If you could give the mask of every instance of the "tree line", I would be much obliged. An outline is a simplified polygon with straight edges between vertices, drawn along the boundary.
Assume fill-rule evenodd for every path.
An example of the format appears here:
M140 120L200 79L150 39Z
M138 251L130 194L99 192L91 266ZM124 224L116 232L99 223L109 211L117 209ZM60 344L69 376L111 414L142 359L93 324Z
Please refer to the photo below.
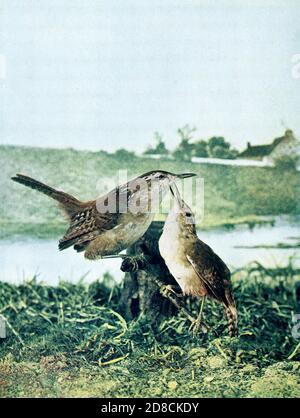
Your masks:
M168 150L161 134L157 132L154 133L154 144L149 146L143 153L143 155L156 155L175 158L175 160L190 161L193 157L231 159L235 159L239 153L236 149L232 148L230 143L225 140L223 136L213 136L207 140L199 139L195 139L196 127L190 127L188 124L177 130L177 134L178 144L174 150ZM122 148L115 151L114 155L121 160L128 161L135 157L135 153L124 148Z
M232 148L230 143L226 141L224 137L220 136L214 136L206 140L193 138L197 129L186 124L185 126L177 130L178 140L178 144L173 151L167 149L165 142L163 139L162 135L157 132L154 135L155 144L149 147L144 151L143 155L154 155L171 156L176 159L180 160L189 161L194 157L233 159L237 158L238 152L236 149Z

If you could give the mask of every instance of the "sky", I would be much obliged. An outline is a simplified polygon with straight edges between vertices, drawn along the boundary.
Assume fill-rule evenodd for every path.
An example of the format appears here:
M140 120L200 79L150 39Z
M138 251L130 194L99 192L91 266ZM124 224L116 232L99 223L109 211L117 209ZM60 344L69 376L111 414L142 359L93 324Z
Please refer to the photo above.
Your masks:
M237 148L244 149L248 140L253 144L267 143L290 127L300 137L300 65L300 5L299 0L217 0L33 0L1 0L0 7L0 143L50 147L66 147L111 151L123 147L141 152L152 142L154 131L160 132L169 148L175 148L177 141L176 130L186 124L197 127L195 139L206 139L214 135L222 135Z

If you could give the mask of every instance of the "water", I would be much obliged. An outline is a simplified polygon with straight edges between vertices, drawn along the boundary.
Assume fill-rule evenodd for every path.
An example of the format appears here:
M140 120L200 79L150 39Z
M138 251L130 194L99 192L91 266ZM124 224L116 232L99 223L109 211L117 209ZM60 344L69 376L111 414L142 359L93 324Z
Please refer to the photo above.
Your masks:
M102 277L106 271L118 280L122 280L123 274L119 269L121 263L120 259L90 261L85 259L83 255L76 253L72 248L61 252L57 250L57 240L18 239L16 240L0 240L0 263L1 267L0 280L15 283L20 283L25 279L31 278L35 275L42 281L49 284L56 285L60 279L76 282L82 277L88 282ZM269 267L280 265L285 265L288 261L289 257L293 256L295 265L300 266L300 249L235 248L236 246L245 245L249 246L262 244L293 243L298 241L290 238L299 236L299 223L293 223L280 217L276 222L275 227L267 226L256 227L252 231L246 226L240 226L230 231L219 229L198 232L199 237L214 249L217 254L232 268L240 267L252 261L256 260Z

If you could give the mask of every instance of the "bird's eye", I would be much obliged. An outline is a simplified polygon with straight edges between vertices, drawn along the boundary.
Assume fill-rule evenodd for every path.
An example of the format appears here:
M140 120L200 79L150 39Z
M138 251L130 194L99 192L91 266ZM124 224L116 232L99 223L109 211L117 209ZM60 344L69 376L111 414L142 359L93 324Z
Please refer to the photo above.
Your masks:
M161 173L158 178L161 179L165 178L164 177L163 173L162 175Z
M193 216L192 215L191 213L187 212L186 211L186 216L189 217Z

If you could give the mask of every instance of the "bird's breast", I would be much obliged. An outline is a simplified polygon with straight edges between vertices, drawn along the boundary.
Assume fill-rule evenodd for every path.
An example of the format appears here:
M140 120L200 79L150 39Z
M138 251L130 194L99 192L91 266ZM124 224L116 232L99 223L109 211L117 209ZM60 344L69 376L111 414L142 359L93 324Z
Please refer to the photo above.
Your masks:
M183 293L187 295L202 296L206 295L206 290L191 264L186 257L186 252L188 243L183 240L180 232L175 223L173 225L169 225L164 230L159 241L159 247L160 253L164 260L171 274L178 283L181 288Z
M112 232L120 242L127 243L126 247L135 243L138 239L142 237L149 227L154 217L154 213L148 213L144 214L141 214L137 216L130 214L123 215L120 221L119 225L113 228Z
M96 259L102 256L113 255L118 253L132 245L144 235L154 218L154 214L148 213L136 216L128 213L123 215L122 215L117 225L113 228L101 234L90 243L85 254L85 257L91 259Z
M190 269L189 265L185 262L185 258L184 249L181 244L179 236L176 230L175 224L174 227L169 230L164 229L159 241L159 247L160 253L164 260L170 272L174 277L178 281L186 279L190 274Z

